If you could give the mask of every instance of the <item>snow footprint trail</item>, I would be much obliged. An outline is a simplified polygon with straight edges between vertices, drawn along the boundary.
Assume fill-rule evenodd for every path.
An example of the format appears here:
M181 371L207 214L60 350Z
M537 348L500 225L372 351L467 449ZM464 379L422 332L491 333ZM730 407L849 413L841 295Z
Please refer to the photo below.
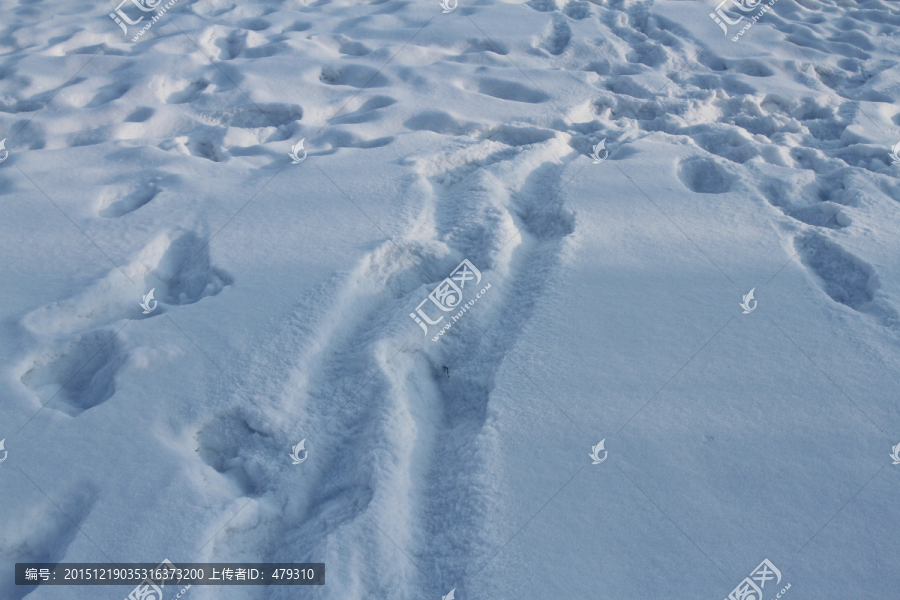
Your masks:
M655 16L651 2L532 0L525 5L471 4L438 21L390 64L384 62L421 22L419 9L403 2L323 2L301 7L277 1L221 7L201 0L174 17L218 65L208 65L174 27L161 22L141 44L121 49L123 62L72 83L65 126L32 134L32 148L65 148L86 164L132 156L131 148L85 154L108 138L148 146L136 163L166 152L190 175L208 184L237 163L285 160L282 142L311 123L322 123L351 98L317 141L330 154L367 162L381 146L424 142L426 155L399 161L414 173L399 195L423 197L423 202L393 203L418 214L379 222L395 241L367 245L365 257L300 300L290 317L277 325L241 384L293 439L285 440L249 408L202 416L198 459L230 479L235 495L253 500L207 549L204 559L323 560L329 565L329 588L264 590L269 597L436 598L454 587L463 599L467 582L528 516L503 510L495 483L504 478L499 433L490 422L514 350L561 260L561 247L577 225L566 205L565 185L586 160L586 130L619 145L633 138L635 155L657 141L663 155L688 148L696 155L680 155L666 183L691 191L698 205L722 203L758 183L758 205L736 206L735 213L768 219L764 198L773 206L784 247L796 252L827 298L840 308L873 316L883 328L896 328L897 312L880 292L885 266L863 258L847 239L865 226L866 202L898 198L897 189L876 178L880 193L852 200L861 178L877 171L878 150L852 128L861 117L851 98L886 104L887 92L866 82L886 76L890 62L874 56L883 23L896 17L882 2L833 21L782 0L777 29L805 48L837 49L839 63L805 68L803 59L725 58L707 47L691 65L692 42L673 23ZM153 284L127 286L112 273L78 296L30 313L22 323L46 345L40 357L22 369L22 381L41 395L72 380L59 409L78 415L109 400L132 347L122 335L100 344ZM150 263L175 278L156 289L162 306L148 318L221 292L234 278L213 266L207 249L175 277L175 269L205 246L207 236L189 233L152 244ZM463 257L473 261L493 288L490 296L434 345L406 315ZM182 177L171 163L136 182L130 176L113 180L90 212L112 232L161 230L148 213L167 210L168 192ZM265 487L269 452L286 462L287 447L307 436L310 459ZM76 36L46 35L52 53L84 52L85 29ZM559 105L588 116L574 125L555 113ZM26 110L42 98L30 92L6 111ZM121 81L156 60L157 76ZM80 348L97 349L96 360L79 371ZM231 87L230 77L259 101L257 110ZM837 80L844 102L820 99ZM18 11L35 15L57 0L44 0ZM179 217L213 209L179 203ZM385 199L376 194L357 199L365 210ZM480 33L469 23L496 9ZM254 597L256 591L229 588L228 597ZM18 37L10 28L2 34L18 53ZM25 78L25 69L6 66L3 74ZM91 112L91 130L80 127L85 110ZM853 205L832 220L829 213L853 201ZM717 33L706 13L697 19ZM513 35L495 35L510 23ZM826 2L821 14L837 13Z
M484 279L492 281L498 297L507 284L520 296L518 310L500 316L505 328L521 327L528 317L529 295L539 293L547 263L552 263L560 240L572 230L572 218L552 196L561 186L570 159L581 157L569 147L565 135L548 130L504 126L464 150L414 160L415 170L423 175L406 185L420 191L423 182L432 190L419 215L412 218L406 238L396 240L409 254L386 242L346 276L332 281L304 301L274 344L253 361L261 366L274 359L281 381L264 384L258 395L287 431L297 431L313 450L302 479L278 479L256 499L264 504L289 502L291 510L263 518L264 542L237 526L215 540L216 557L228 547L254 547L268 556L285 558L301 543L309 556L335 556L333 595L356 597L362 581L371 590L396 588L396 578L410 583L396 591L402 598L434 592L435 580L457 582L474 573L509 535L509 524L487 524L491 443L480 439L496 374L503 361L503 348L516 338L513 330L496 343L470 327L443 339L439 349L406 319L409 308L436 280L422 284L422 272L409 258L420 254L441 266L427 269L438 272L455 267L463 255L482 265ZM357 555L362 547L380 547L384 558L369 557L364 565L345 559ZM446 380L440 362L451 362L454 376ZM255 389L255 377L242 388ZM398 551L407 554L423 574Z
M780 48L787 57L768 54L730 57L737 49L727 45L721 55L718 43L703 22L689 21L688 42L700 47L695 61L673 78L663 93L641 108L634 121L642 135L680 143L687 138L706 154L684 158L678 165L678 176L684 186L697 194L720 194L744 190L762 197L796 223L795 232L783 245L789 256L799 252L805 243L820 235L829 238L851 262L866 266L868 262L843 250L839 237L855 235L851 230L853 208L900 198L887 181L888 145L876 146L888 128L879 105L886 102L884 72L891 66L878 61L862 62L874 58L868 54L836 61L820 43L811 51L808 44ZM649 89L623 88L619 70L614 66L594 69L606 82L601 86L618 94L593 101L593 110L606 130L624 126L619 116L634 103L627 96L648 97ZM676 48L681 55L681 42L672 46L658 28L675 29L642 9L633 8L628 11L630 23L640 31L652 31L666 53ZM834 283L848 271L835 262L831 267L820 263L808 271L824 290L844 284ZM894 328L896 309L884 298L866 309L882 326ZM875 32L867 30L852 36L857 46L875 47L864 39ZM622 26L610 20L607 24L627 41L635 41ZM848 72L863 69L874 77L847 76ZM839 44L838 56L850 48ZM773 16L777 28L785 24Z
M347 571L334 576L347 584L334 594L360 598L362 586L379 593L397 586L390 575L411 583L396 593L402 598L434 593L432 578L455 582L473 574L513 532L512 523L484 524L489 508L491 442L479 440L494 379L503 359L503 348L512 344L554 262L560 240L574 229L574 216L562 208L562 197L554 197L572 172L562 163L579 158L566 134L530 125L479 125L473 120L459 121L449 115L436 122L419 114L408 126L443 133L481 130L484 140L459 153L441 154L409 163L424 175L433 195L397 242L411 252L395 256L387 243L367 263L385 265L379 277L370 277L365 264L356 270L365 290L388 288L391 294L361 294L354 284L328 286L337 299L335 309L315 310L315 299L301 311L323 325L308 327L298 318L293 333L304 337L283 342L299 366L281 391L271 388L285 412L297 414L303 430L335 413L335 398L356 393L351 385L371 372L376 376L322 433L315 458L341 489L322 478L292 486L276 482L271 497L293 497L296 509L266 523L266 542L254 544L275 555L284 555L283 545L293 548L318 531L317 555L337 558ZM474 328L458 329L463 340L441 339L440 354L454 362L453 373L467 373L445 384L439 359L408 349L422 346L419 330L405 319L410 307L464 257L468 258L516 297L516 308L499 312L495 343L481 336ZM469 78L466 89L505 102L540 107L547 95L507 76ZM380 548L387 557L397 553L367 518L373 520L426 571L419 577L403 556L392 564L364 548ZM420 270L401 262L408 256L425 256L422 266L433 279L422 286ZM468 454L462 461L443 456L447 447ZM362 106L345 117L352 122L367 118ZM345 491L367 515L358 515L342 495ZM381 373L374 370L393 356L395 348L403 348ZM216 548L247 546L219 539ZM367 557L370 564L360 565L344 557ZM326 73L325 84L346 73ZM364 458L345 448L366 448ZM245 535L236 530L223 537L231 540ZM414 439L403 433L410 428L417 432Z
M179 235L161 234L128 265L113 270L80 293L66 300L37 309L26 315L21 324L28 331L42 340L42 348L22 361L20 381L36 394L42 407L52 407L73 417L110 399L115 392L116 373L129 361L129 349L119 332L132 320L142 316L137 300L151 288L155 289L158 306L146 319L166 313L166 306L194 303L206 296L217 294L232 281L228 274L211 266L208 247L193 231Z
M786 261L807 242L810 246L800 256L830 299L858 311L870 312L885 327L895 323L896 310L874 299L879 282L872 265L849 252L843 245L852 241L853 210L837 214L844 204L849 203L873 174L884 168L888 145L878 147L877 135L861 139L858 124L866 119L856 104L827 93L823 102L821 85L811 77L793 77L790 72L819 73L819 69L801 69L787 60L725 59L707 53L701 60L711 72L691 66L666 89L668 95L636 114L643 135L665 143L700 147L702 151L678 164L678 176L687 189L697 194L745 193L755 202L735 207L734 213L775 221L782 244L773 244L777 260ZM768 215L753 180L771 182L802 181L800 186L779 191L778 205L796 224ZM890 194L881 195L870 190L877 199L857 198L852 204L869 210L869 231L878 206L892 205ZM621 108L598 104L598 114L613 121ZM697 202L708 205L725 201L725 197L697 196ZM873 114L884 113L887 107L866 107ZM764 273L770 277L781 264L776 263ZM889 186L887 177L877 176L875 180ZM751 78L769 78L777 73L780 77L758 82ZM808 88L786 85L792 79ZM650 90L641 88L635 97Z
M42 346L22 361L20 381L37 395L42 404L57 394L59 410L75 416L106 401L114 394L116 375L128 361L130 350L118 334L120 321L141 315L136 302L152 287L161 306L149 319L163 313L166 305L188 304L218 293L232 282L228 274L209 265L208 235L192 232L156 234L174 230L165 223L197 220L178 193L190 195L188 180L179 171L192 171L191 165L177 165L174 159L161 168L159 150L182 152L213 161L228 157L222 143L226 136L247 145L247 131L236 134L234 128L263 131L271 139L285 139L284 133L264 131L273 127L257 107L235 106L235 86L213 67L205 64L205 74L198 76L194 62L154 51L171 40L160 38L143 47L145 57L157 62L156 68L127 70L137 62L93 48L69 81L44 95L44 103L27 102L29 113L44 108L52 98L56 112L44 111L40 117L55 119L54 128L44 131L41 118L24 124L17 132L23 145L28 140L32 149L63 148L93 168L80 170L61 186L52 171L69 168L56 161L33 163L23 156L22 165L53 201L85 234L116 259L127 275L114 270L82 293L29 313L23 322L24 329L41 337ZM110 159L134 162L134 171L123 177L110 176L107 170L94 167ZM289 106L284 110L262 104L283 125L302 118L302 108ZM159 145L108 149L117 142L149 138ZM79 53L67 48L68 35L53 37L51 44L61 54ZM90 131L85 131L80 110L91 110ZM192 177L212 174L194 163ZM25 77L23 68L6 69L7 74ZM185 117L190 122L188 135L175 138L185 130ZM162 65L167 77L152 76ZM232 144L238 155L244 146ZM85 202L94 192L95 202Z
M371 579L367 588L391 587L391 582L410 580L410 573L361 569L350 557L358 555L357 544L379 546L401 570L411 567L380 532L371 529L371 522L359 514L356 505L365 511L373 500L374 487L380 489L378 474L394 444L385 444L385 420L391 399L378 389L378 378L366 386L398 350L386 345L380 338L408 325L395 317L403 314L398 288L411 262L388 241L367 256L352 272L325 282L301 301L294 315L273 327L272 340L251 362L250 375L239 383L285 431L297 437L288 441L276 434L279 449L306 437L310 456L301 469L287 470L264 489L253 491L260 521L252 531L244 532L240 521L230 524L208 549L211 557L247 552L274 560L296 561L299 547L309 560L328 560L336 594L349 593L340 582L352 587L362 577ZM268 510L272 505L287 506L286 510ZM250 508L240 519L253 517Z
M417 161L417 169L431 180L436 202L433 225L434 236L482 268L482 274L496 292L490 304L468 317L474 322L441 339L439 347L424 349L433 356L424 364L408 365L419 370L418 377L405 376L404 381L436 379L436 402L440 421L429 424L435 431L434 449L421 490L421 524L429 527L415 555L427 574L447 589L457 586L476 573L511 534L510 525L522 515L514 515L505 523L490 522L490 514L497 514L490 491L498 474L492 471L497 441L484 431L489 409L490 395L505 354L528 319L532 302L541 292L549 268L555 261L562 238L573 230L573 216L563 208L561 199L555 196L574 167L568 162L581 156L569 147L567 136L538 128L503 126L484 134L485 140L456 152ZM415 399L415 390L407 385L403 395ZM449 365L449 377L445 378L440 365ZM504 305L515 307L506 311L498 308ZM423 580L422 591L430 589Z

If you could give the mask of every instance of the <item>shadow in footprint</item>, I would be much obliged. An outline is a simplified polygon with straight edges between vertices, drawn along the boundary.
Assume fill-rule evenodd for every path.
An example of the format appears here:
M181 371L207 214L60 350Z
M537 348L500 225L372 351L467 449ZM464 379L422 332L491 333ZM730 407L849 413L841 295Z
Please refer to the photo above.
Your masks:
M246 48L247 32L241 32L234 30L226 37L216 40L215 44L221 51L219 57L220 60L231 60L238 57Z
M816 236L804 243L798 239L797 244L802 262L818 277L820 285L827 295L836 301L858 311L873 300L874 274L871 267L836 244L820 236Z
M267 20L259 18L247 18L238 22L237 25L242 28L253 31L262 31L270 27L271 25Z
M282 463L272 460L275 453L275 439L260 426L252 424L249 416L236 411L217 416L205 425L197 434L199 456L208 465L231 480L238 488L243 496L253 497L257 495L270 478L272 469ZM284 452L283 461L289 461L288 453Z
M276 103L266 104L258 104L241 106L223 114L223 122L230 126L249 129L272 127L281 127L302 119L304 114L301 106L296 104L286 104Z
M363 56L370 53L373 50L364 44L356 41L346 41L341 44L338 51L342 54L350 56Z
M130 85L121 83L115 83L101 87L91 101L82 108L91 108L98 107L118 99L125 95L130 90Z
M535 127L527 127L515 126L507 124L501 124L484 133L483 137L510 146L522 146L534 144L550 140L556 136L556 132L552 130Z
M105 218L114 218L123 216L142 207L151 201L159 194L160 190L158 183L161 177L157 175L139 184L138 188L134 190L119 200L111 203L99 211L99 215Z
M710 158L691 158L682 162L678 169L678 177L687 188L696 193L724 193L730 190L734 180L733 176L720 165Z
M534 10L541 12L549 12L557 10L557 6L554 0L530 0L525 4Z
M98 330L78 337L36 359L26 373L19 378L22 383L37 394L43 404L49 402L47 406L74 417L108 400L115 392L115 376L127 358L115 334L107 330Z
M464 122L458 120L448 113L440 110L432 110L421 113L415 115L406 120L403 124L406 128L415 131L430 131L444 135L461 135L468 132L474 131L478 128L476 123Z
M387 96L377 96L368 100L359 108L352 112L333 119L333 123L338 124L358 124L372 121L378 119L379 115L376 111L395 104L396 100Z
M305 31L311 28L312 24L310 22L302 21L295 21L294 23L285 28L284 28L283 32L300 32Z
M394 136L389 136L368 140L363 139L347 131L335 129L315 139L315 145L320 146L330 145L332 149L317 152L318 155L325 155L334 154L339 148L350 148L371 149L386 146L394 141Z
M222 158L219 153L214 142L210 140L191 139L184 143L186 147L192 156L200 157L215 162L221 162Z
M477 82L477 92L500 99L526 103L539 103L547 101L549 98L542 92L536 89L530 88L516 82L507 81L496 79L482 79Z
M209 85L209 83L204 81L193 81L183 89L173 93L168 96L165 101L169 104L176 104L189 103L197 98L197 96L205 90Z
M148 107L140 107L127 116L124 121L129 122L138 123L145 122L151 118L155 113L155 109Z
M80 482L78 486L68 485L62 494L53 502L48 499L31 506L21 514L17 514L15 527L5 530L3 546L10 549L10 553L3 552L4 559L12 563L18 562L29 563L56 563L64 559L69 547L80 533L80 527L90 514L98 497L98 491L90 482ZM11 600L22 600L35 590L37 586L16 586L12 577L0 582L0 597Z
M207 296L216 295L233 282L232 277L225 272L211 266L208 242L192 232L184 234L171 243L153 273L160 281L169 282L157 288L158 300L169 305L185 305L194 303Z
M552 55L560 55L565 51L571 41L572 32L564 16L556 14L548 25L544 37L542 46Z
M881 325L895 330L900 330L900 315L894 306L881 297L875 296L880 284L873 267L844 249L837 244L821 236L796 239L795 244L802 262L816 277L817 283L831 299L856 311L870 315Z
M374 68L363 65L351 65L353 64L335 68L327 67L322 69L319 78L321 82L331 85L344 85L359 88L381 87L387 85L388 79Z

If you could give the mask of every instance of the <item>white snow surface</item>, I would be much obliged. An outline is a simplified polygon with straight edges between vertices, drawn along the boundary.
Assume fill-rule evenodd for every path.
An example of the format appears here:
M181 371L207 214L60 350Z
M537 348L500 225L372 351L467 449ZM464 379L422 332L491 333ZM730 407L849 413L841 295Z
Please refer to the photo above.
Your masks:
M455 588L455 599L724 599L766 558L781 572L755 600L800 599L894 599L900 586L900 469L888 454L900 441L900 174L890 151L900 140L900 3L884 0L824 0L726 1L727 36L714 19L718 0L462 0L448 13L434 0L179 0L136 41L130 41L154 13L108 0L1 0L0 13L0 134L9 156L0 164L0 432L8 457L0 466L0 599L120 600L130 587L15 586L16 562L320 562L326 565L325 586L193 586L182 599L437 600ZM481 273L461 290L468 310L440 336L451 316L426 299L465 258ZM423 313L443 321L424 330L410 317L424 300ZM123 32L110 16L118 8L140 23ZM293 466L289 453L304 438L309 459ZM595 465L588 454L603 439L608 459ZM296 165L287 154L302 138L307 157ZM138 304L152 288L158 306L146 315ZM746 315L739 303L752 288L757 307ZM595 165L591 150L604 139L608 157Z

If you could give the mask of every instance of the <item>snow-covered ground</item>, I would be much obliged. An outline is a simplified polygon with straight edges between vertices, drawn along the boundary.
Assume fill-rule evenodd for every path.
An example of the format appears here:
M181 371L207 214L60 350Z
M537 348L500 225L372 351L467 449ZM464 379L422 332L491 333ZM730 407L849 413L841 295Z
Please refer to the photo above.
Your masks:
M727 598L766 558L780 576L741 600L895 598L900 584L900 466L889 456L900 441L900 174L890 154L900 139L900 4L886 0L590 0L450 0L444 11L437 0L175 0L143 13L137 0L1 0L0 5L0 135L9 154L0 165L0 460L0 599L120 600L129 587L15 587L15 562L325 562L327 585L300 587L192 587L186 600L312 599L335 600L481 600ZM309 459L295 466L289 453L303 439Z

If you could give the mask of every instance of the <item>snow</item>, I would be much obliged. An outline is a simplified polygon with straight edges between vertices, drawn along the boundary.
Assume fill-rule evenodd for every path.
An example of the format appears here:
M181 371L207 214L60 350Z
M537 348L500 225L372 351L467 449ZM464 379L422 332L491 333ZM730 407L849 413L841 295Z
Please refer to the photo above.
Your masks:
M892 598L897 590L900 471L888 454L900 441L900 168L890 156L899 139L900 7L883 0L777 0L733 42L762 5L728 11L727 35L714 20L717 0L463 1L446 14L438 1L178 0L135 42L108 16L120 7L132 20L143 14L131 3L40 0L0 4L0 131L9 155L0 165L0 436L8 453L0 471L0 599L124 599L129 587L14 586L16 562L325 562L326 586L193 586L184 596L195 600L361 599L482 598L724 598L766 558L780 570L782 580L765 584L762 597L813 598ZM459 290L468 310L433 342L450 317L427 298L466 258L482 275ZM304 438L309 459L293 466L290 450ZM588 454L603 439L609 458L596 466ZM442 322L423 330L412 317L418 310ZM303 138L306 159L293 165L288 152ZM146 315L138 304L152 289L158 306ZM757 307L747 315L738 304L752 288ZM590 152L603 139L609 156L595 165Z

